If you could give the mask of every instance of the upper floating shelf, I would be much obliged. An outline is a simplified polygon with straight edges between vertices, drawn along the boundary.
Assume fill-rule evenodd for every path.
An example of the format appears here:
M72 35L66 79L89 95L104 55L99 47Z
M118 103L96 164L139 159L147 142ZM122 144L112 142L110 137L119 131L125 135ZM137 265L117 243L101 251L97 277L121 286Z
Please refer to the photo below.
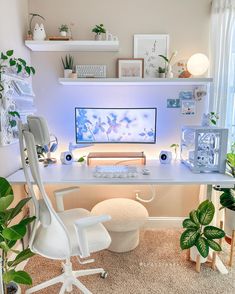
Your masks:
M72 85L147 85L151 86L158 85L202 85L210 83L212 83L213 79L211 78L190 78L186 79L180 78L170 78L172 79L165 78L143 79L132 79L110 78L80 78L76 79L64 78L60 78L59 81L60 84L69 86Z
M112 52L119 51L119 41L105 41L85 40L81 40L59 41L37 41L29 40L31 41L25 40L25 44L30 50L35 51L61 51L59 52L65 51L76 52L80 51L85 52L89 52L87 51L93 52L97 51L104 52Z

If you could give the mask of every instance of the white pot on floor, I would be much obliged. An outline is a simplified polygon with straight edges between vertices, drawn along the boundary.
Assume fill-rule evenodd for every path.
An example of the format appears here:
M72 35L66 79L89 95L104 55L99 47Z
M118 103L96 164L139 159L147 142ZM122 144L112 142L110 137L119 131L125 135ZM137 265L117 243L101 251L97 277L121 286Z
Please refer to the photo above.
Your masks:
M232 234L232 231L235 230L235 211L231 210L226 208L225 211L224 228L224 232L225 230L226 236L227 236L231 238Z
M16 292L13 293L15 294L21 294L22 293L21 290L20 286L14 282L10 282L7 286L7 288L10 287L8 288L14 289L15 287L16 291ZM14 292L10 292L12 293Z
M197 256L200 255L200 263L205 263L207 260L207 258L202 257L198 250L196 246L194 246L190 248L190 259L195 262L196 262Z

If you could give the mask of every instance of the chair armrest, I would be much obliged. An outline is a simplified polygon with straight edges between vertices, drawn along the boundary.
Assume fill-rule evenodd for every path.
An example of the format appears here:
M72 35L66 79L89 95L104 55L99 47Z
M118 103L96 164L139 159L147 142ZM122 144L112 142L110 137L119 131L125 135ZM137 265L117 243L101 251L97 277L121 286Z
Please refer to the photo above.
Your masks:
M57 211L60 212L64 211L64 206L63 197L66 195L71 193L72 192L77 191L81 188L76 186L74 187L70 187L54 191L55 199L56 201Z
M76 221L75 221L74 225L77 232L78 241L80 250L81 252L81 256L82 258L86 258L90 256L89 248L88 243L86 231L86 229L90 227L91 226L101 223L111 220L111 216L107 215L102 215L98 216L90 216L79 219Z

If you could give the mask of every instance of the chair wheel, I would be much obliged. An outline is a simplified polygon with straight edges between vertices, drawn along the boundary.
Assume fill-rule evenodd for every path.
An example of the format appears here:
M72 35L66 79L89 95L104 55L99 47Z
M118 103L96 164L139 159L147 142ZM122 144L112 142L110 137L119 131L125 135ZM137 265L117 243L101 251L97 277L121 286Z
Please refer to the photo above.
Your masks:
M106 279L108 277L108 273L109 272L105 271L101 273L100 276L101 278Z

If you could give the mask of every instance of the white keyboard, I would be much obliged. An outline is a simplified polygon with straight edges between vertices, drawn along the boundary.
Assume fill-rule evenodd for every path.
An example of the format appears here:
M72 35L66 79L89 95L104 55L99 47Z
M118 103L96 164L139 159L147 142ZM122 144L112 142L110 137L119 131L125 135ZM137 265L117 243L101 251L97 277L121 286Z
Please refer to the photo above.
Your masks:
M134 166L127 166L111 165L109 166L96 166L95 169L94 173L94 177L101 178L133 178L137 176L138 175L137 170L138 169Z
M76 70L78 78L106 78L106 65L76 65Z

